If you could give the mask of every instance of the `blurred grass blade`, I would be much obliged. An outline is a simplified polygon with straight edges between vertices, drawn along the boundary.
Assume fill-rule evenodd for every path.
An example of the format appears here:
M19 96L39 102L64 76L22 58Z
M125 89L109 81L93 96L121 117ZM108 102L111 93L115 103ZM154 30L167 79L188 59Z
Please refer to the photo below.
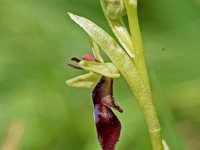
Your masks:
M14 122L12 123L11 123L8 129L6 137L4 142L1 148L1 150L19 150L21 143L22 137L24 132L24 128L22 124L20 123L22 122Z

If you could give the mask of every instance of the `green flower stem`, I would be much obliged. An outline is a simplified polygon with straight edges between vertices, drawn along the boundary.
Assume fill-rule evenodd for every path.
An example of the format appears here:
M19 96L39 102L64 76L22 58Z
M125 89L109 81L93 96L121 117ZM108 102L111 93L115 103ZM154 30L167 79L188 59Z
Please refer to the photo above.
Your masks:
M154 150L162 150L163 148L160 131L161 131L160 125L157 116L152 100L150 85L144 57L142 37L141 36L138 18L137 9L137 0L124 0L125 7L126 7L129 24L130 31L136 57L135 62L137 68L144 82L144 84L147 90L147 94L146 96L145 94L143 98L140 98L140 94L135 91L136 98L137 98L146 121L148 126L149 132L151 137L152 145ZM149 104L145 104L145 100L147 103Z
M139 72L136 72L136 70L129 66L132 64L124 66L121 63L121 69L116 66L124 77L131 88L136 98L137 99L142 112L147 123L148 128L152 143L153 149L156 150L163 150L162 142L161 137L161 130L159 122L157 116L154 106L152 102L152 97L151 93L148 89L144 83L142 78Z
M139 105L141 109L145 119L147 123L148 129L151 137L152 145L154 150L163 150L162 142L161 137L160 131L161 131L160 125L158 120L156 112L154 106L152 102L152 97L150 92L146 87L138 71L136 74L136 70L133 70L133 68L128 66L127 64L127 68L125 65L121 64L121 70L119 67L121 73L124 77L131 88L135 96L138 101Z
M149 90L150 92L150 87L146 65L145 61L144 56L143 44L141 34L138 20L137 7L137 0L123 0L126 8L129 24L129 26L131 34L132 41L134 48L135 56L136 54L135 61L136 65L143 79L146 86Z

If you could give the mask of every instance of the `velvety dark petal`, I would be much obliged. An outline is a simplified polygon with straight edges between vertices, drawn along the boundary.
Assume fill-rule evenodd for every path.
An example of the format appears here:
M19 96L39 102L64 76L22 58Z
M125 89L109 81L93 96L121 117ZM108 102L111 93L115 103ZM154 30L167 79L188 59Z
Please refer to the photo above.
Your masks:
M94 105L100 103L102 103L102 98L107 97L105 96L111 95L111 96L113 95L112 90L112 86L113 82L112 78L102 77L101 79L94 89L92 93L92 97Z
M98 137L99 143L101 144L102 150L114 150L116 144L119 138L121 129L121 125L118 119L115 115L110 108L110 107L114 108L120 112L124 111L115 103L113 96L112 88L113 82L113 78L103 77L101 79L94 89L92 93L92 97L94 105L94 115L96 126Z
M111 107L122 113L123 111L123 109L118 105L116 103L113 98L113 96L112 98L109 94L109 96L107 96L103 98L102 99L102 104L106 106Z
M94 113L96 126L98 137L99 142L102 148L102 150L114 150L116 144L119 139L121 129L121 125L118 119L112 111L111 109L105 106L101 105L97 105L96 104Z
M102 77L99 83L97 84L92 93L92 97L94 105L97 104L101 103L101 104L106 106L111 107L119 111L119 112L123 112L124 111L120 108L119 104L118 106L114 100L113 95L113 79L111 78L106 77Z

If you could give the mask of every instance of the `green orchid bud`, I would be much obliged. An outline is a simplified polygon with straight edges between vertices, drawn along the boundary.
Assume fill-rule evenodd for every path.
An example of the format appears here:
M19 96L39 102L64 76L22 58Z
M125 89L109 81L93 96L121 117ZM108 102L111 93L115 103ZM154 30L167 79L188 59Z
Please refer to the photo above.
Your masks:
M118 19L126 14L126 10L124 5L123 0L105 0L107 9L107 14L110 18L114 20L117 19Z

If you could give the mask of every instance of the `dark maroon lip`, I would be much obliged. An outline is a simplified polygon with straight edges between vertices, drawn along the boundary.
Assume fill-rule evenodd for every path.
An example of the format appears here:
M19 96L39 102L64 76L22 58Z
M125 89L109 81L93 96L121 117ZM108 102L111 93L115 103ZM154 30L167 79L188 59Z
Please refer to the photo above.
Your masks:
M121 124L117 117L110 108L113 108L122 113L124 111L119 107L121 106L117 105L113 97L113 79L111 78L106 77L102 76L102 77L93 90L92 95L92 97L94 105L94 114L96 126L98 137L99 142L102 148L102 150L114 150L117 142L118 142L120 136L121 128Z

